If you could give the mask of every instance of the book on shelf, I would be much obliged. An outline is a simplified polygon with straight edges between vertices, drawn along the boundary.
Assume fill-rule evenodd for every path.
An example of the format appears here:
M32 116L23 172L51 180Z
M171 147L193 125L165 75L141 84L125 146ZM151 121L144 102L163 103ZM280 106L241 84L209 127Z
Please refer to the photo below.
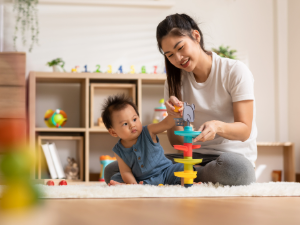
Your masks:
M54 166L56 170L57 175L59 179L65 178L65 175L61 161L58 155L57 149L55 143L48 143L49 150L54 164Z
M49 148L48 143L41 145L45 156L48 167L50 174L50 175L52 179L56 179L58 178L56 170L54 166L54 163L51 156Z
M42 144L42 148L45 156L50 174L50 175L52 179L56 179L58 178L60 179L65 178L65 174L63 170L63 167L56 148L55 143L45 143L47 144Z

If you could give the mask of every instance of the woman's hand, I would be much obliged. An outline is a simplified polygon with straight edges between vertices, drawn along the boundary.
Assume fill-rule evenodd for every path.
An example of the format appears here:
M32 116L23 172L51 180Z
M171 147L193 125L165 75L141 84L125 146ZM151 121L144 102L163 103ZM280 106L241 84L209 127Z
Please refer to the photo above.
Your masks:
M171 96L168 101L165 102L165 104L167 111L168 115L178 117L182 117L183 109L183 103L176 98L175 96ZM179 112L174 112L175 108L174 106L177 106L181 108L177 111Z
M198 130L199 131L201 131L201 134L197 136L197 137L193 139L193 142L201 141L202 142L209 141L214 139L219 127L218 123L219 121L214 120L212 121L205 122L203 125L202 124Z

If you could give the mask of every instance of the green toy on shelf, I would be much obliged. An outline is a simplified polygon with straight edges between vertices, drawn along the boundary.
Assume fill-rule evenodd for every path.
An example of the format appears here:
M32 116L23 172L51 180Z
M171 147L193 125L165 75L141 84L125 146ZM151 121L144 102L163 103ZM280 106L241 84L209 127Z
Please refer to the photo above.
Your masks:
M44 119L45 122L48 127L55 127L60 128L65 125L65 124L67 120L67 115L63 110L57 109L54 111L50 109L51 110L47 110L45 114Z

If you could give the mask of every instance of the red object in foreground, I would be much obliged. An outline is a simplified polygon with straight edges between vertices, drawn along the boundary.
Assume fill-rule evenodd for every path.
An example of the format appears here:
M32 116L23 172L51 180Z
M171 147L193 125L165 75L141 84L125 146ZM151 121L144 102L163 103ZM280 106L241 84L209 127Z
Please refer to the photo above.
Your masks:
M59 186L67 185L67 182L64 180L63 180L59 182Z
M46 184L49 186L54 186L54 182L51 180L49 180Z

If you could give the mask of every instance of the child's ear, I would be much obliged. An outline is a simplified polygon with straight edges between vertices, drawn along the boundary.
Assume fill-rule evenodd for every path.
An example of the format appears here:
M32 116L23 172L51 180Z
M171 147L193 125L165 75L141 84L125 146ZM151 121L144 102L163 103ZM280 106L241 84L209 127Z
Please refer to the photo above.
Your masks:
M114 137L118 137L117 133L115 132L113 128L109 128L108 131L110 135Z

